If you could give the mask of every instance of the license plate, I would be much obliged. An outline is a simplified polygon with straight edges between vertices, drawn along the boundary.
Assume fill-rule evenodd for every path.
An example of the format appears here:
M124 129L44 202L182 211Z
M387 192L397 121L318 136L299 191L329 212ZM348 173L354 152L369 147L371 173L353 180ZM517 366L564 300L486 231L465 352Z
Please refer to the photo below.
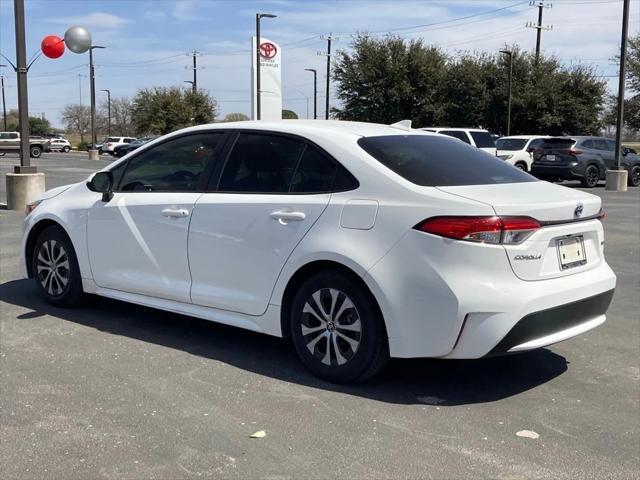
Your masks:
M564 270L586 264L587 261L585 253L583 236L573 236L560 239L557 240L557 247L559 260L562 271Z
M555 161L556 159L556 155L546 155L546 160L549 161Z

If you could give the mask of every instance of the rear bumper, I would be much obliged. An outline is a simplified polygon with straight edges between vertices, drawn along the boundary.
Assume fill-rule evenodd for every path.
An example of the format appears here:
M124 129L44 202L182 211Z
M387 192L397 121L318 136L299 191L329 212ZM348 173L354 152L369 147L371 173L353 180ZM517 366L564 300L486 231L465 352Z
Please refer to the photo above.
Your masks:
M614 289L580 300L556 307L551 308L529 314L522 318L490 352L487 356L493 356L529 350L550 345L585 332L605 322L605 314L613 298Z
M603 258L592 268L569 275L535 281L520 280L512 270L503 246L480 245L455 241L417 232L411 232L368 272L364 277L379 303L386 323L391 357L404 358L429 357L468 359L479 358L504 350L515 351L536 348L572 337L597 326L604 321L604 312L610 300L596 306L590 313L586 311L591 304L582 301L615 290L616 276ZM534 318L521 325L526 325L542 317L546 318L546 327L539 329L520 327L509 337L510 332L526 318ZM571 311L570 320L555 320Z
M561 165L540 164L535 161L531 166L531 174L539 178L544 177L553 177L565 179L579 179L584 176L584 172L580 169L579 165L572 166L567 164Z

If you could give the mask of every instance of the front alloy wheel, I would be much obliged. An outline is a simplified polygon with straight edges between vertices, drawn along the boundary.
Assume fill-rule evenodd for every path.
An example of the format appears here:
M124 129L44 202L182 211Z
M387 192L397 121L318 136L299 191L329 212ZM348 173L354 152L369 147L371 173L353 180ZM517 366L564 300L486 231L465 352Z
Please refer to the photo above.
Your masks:
M633 167L629 173L628 182L629 186L633 186L636 187L640 185L640 165L637 165Z
M63 294L69 282L70 277L69 258L67 253L63 246L55 240L48 240L41 244L36 260L36 266L37 270L36 275L42 289L52 296L59 296Z
M36 241L32 252L31 271L39 289L47 302L57 306L68 307L77 305L81 300L83 295L82 282L77 260L71 241L63 229L58 226L49 226L41 232Z

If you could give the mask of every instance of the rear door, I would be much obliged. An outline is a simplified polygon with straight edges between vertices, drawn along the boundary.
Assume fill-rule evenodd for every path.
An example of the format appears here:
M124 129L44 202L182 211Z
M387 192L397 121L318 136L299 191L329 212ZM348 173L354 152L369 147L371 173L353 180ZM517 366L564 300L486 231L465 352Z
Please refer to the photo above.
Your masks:
M339 168L336 162L315 146L299 138L272 133L244 131L239 133L230 151L225 165L219 174L213 177L209 189L196 203L189 234L189 258L192 281L191 296L193 303L252 315L261 315L266 311L271 294L279 274L292 251L318 219L328 205L333 182Z

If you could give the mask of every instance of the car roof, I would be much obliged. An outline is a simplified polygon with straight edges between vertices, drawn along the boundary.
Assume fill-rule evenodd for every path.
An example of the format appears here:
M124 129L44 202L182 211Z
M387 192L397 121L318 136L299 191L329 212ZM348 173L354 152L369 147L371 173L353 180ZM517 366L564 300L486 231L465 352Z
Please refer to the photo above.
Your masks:
M479 128L454 127L423 127L425 128L421 128L421 130L438 130L459 131L480 132L485 132L489 133L488 130Z
M217 129L244 129L273 131L303 135L332 133L359 137L414 134L425 135L434 134L418 129L408 129L381 124L334 120L279 120L272 121L262 120L258 121L250 120L251 121L225 122L201 125L179 131L184 132Z
M515 135L513 136L506 136L498 138L500 139L523 139L542 138L549 138L549 136L547 135Z

